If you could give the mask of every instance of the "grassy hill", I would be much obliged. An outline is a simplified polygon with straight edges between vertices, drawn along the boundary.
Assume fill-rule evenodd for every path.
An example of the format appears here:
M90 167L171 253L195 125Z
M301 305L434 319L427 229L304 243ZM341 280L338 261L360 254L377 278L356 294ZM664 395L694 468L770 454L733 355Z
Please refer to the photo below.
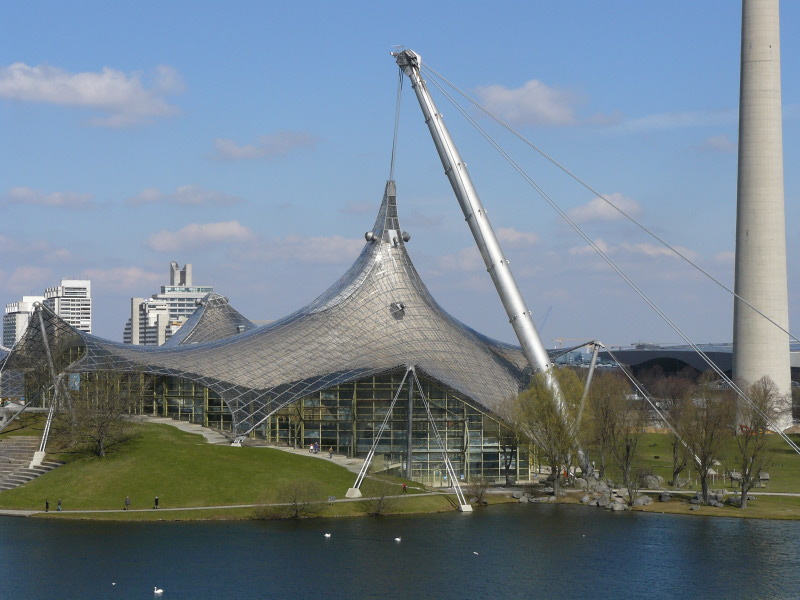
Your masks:
M17 489L0 492L0 508L41 510L47 497L53 510L59 497L63 500L65 510L117 510L123 508L125 496L131 497L131 509L152 509L154 496L159 496L161 508L243 505L282 502L281 489L291 481L314 481L320 501L332 496L343 498L347 489L353 485L356 475L326 460L296 455L265 447L234 447L208 444L201 435L186 433L168 425L135 424L136 435L102 459L93 456L64 454L56 456L67 464ZM395 480L385 483L367 479L361 489L365 496L400 493L402 480ZM418 508L425 511L450 508L446 500L427 498ZM326 507L327 514L363 514L363 507L341 504L333 511ZM153 518L181 518L178 514L153 511ZM243 509L226 516L251 517L253 509ZM214 515L194 511L188 518L207 518ZM28 433L36 432L37 424L28 423ZM129 518L143 518L141 513L131 513ZM10 434L24 433L20 428Z

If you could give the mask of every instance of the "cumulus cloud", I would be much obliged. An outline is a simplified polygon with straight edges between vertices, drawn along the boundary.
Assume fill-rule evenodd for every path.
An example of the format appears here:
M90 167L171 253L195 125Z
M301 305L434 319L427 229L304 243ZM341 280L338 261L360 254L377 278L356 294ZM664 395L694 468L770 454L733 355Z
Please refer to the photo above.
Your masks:
M86 273L87 278L91 279L96 286L115 290L122 289L133 289L156 285L164 278L161 274L146 271L139 267L118 267L109 269L89 269Z
M575 108L577 100L574 94L568 91L549 86L537 80L530 80L519 88L511 89L498 85L480 87L475 91L486 108L504 120L514 124L529 125L570 125L576 123Z
M162 252L171 251L179 251L226 243L239 243L251 241L255 238L253 232L248 228L235 221L200 224L189 224L177 231L173 232L163 230L153 235L146 241L146 245L153 250Z
M499 228L497 231L497 237L500 242L509 246L527 246L535 244L539 241L537 234L530 232L525 232L510 228Z
M24 295L39 294L47 285L53 285L53 272L49 269L31 265L20 265L13 270L5 279L3 286L13 292Z
M171 67L162 65L146 78L139 72L128 74L106 67L99 72L88 72L72 73L56 67L46 65L32 66L22 63L15 63L7 67L0 67L0 98L24 102L35 102L90 109L102 112L107 116L91 118L90 123L98 126L119 127L149 122L154 118L177 114L177 108L166 101L165 96L182 91L183 87L179 74Z
M646 132L660 130L730 124L738 121L738 112L734 110L722 110L718 111L690 111L654 114L634 119L630 119L620 124L621 129L635 132Z
M570 255L576 255L597 254L595 248L589 245L579 246L570 248L568 251ZM615 249L610 246L603 239L598 239L593 242L603 253L609 255L614 253Z
M335 264L352 262L358 255L364 244L363 238L358 239L346 238L338 235L313 237L306 237L299 235L289 235L282 238L277 238L248 248L242 252L242 256L249 260L261 262L286 261L291 261L309 264Z
M729 154L736 153L738 149L737 143L729 138L727 135L722 134L720 135L712 136L708 138L699 146L699 150L714 153Z
M85 209L92 208L94 204L92 195L86 194L82 194L71 192L54 192L48 193L36 190L26 187L17 187L9 189L3 196L3 199L8 203L74 209Z
M623 254L644 256L650 258L658 258L665 257L669 258L680 259L678 255L670 249L664 246L647 243L639 243L635 244L627 243L623 243L616 246L611 246L602 239L598 239L593 243L605 254L610 256ZM572 247L568 250L570 255L578 255L595 254L596 250L590 245ZM697 253L687 248L680 246L673 247L685 257L693 261L697 259Z
M306 148L312 148L317 144L317 140L305 132L283 131L259 137L253 144L240 145L229 139L217 138L214 143L215 149L214 157L218 160L232 161L239 160L264 159L269 160L283 156L297 149Z
M607 194L603 197L596 197L584 205L576 207L568 211L568 215L576 222L580 223L604 221L611 221L625 218L614 206L630 216L635 217L641 214L641 207L637 202L618 193L611 194Z
M195 206L206 205L228 205L242 202L241 198L220 192L209 190L197 185L188 185L178 187L175 192L167 193L154 188L147 188L137 195L126 200L128 204L136 206L155 203L164 204L191 205Z
M437 260L437 274L444 272L472 272L480 270L485 270L485 265L477 247L470 246L461 249L456 253L443 256Z
M349 215L358 215L369 214L377 212L376 204L372 202L364 202L360 203L354 202L347 202L344 208L339 211Z

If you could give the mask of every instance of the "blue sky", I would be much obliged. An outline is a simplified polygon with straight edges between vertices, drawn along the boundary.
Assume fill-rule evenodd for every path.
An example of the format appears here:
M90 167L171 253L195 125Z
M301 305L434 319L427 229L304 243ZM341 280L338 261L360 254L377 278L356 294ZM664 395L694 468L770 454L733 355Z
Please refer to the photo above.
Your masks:
M277 319L312 300L337 279L357 255L374 220L389 171L398 76L390 51L398 44L415 50L437 71L517 127L523 135L732 287L736 185L736 151L741 7L734 0L528 2L200 2L4 2L0 30L0 303L12 302L56 284L62 276L92 278L95 334L120 341L132 296L149 296L167 282L169 261L193 263L195 284L212 285L248 318ZM562 223L534 191L511 170L441 95L435 99L465 160L547 346L557 338L599 339L610 345L681 340ZM425 282L447 311L486 334L511 342L514 337L441 167L408 81L404 85L395 173L401 224L413 235L408 249ZM732 300L630 225L597 208L595 196L496 128L490 130L536 182L595 239L696 343L731 340ZM799 4L784 1L781 6L785 177L791 323L800 317L798 269L800 182Z

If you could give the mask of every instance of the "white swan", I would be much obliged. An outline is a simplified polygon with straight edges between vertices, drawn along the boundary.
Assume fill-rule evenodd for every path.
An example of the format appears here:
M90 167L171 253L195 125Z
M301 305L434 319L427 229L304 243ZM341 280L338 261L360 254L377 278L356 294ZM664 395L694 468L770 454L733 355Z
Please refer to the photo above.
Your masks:
M329 538L331 537L331 533L325 533L324 536L325 538Z
M159 596L163 594L163 589L157 588L158 587L154 587L154 592L153 590L154 595L155 595Z
M395 539L394 537L394 541L397 543L400 543L401 541L401 537L397 537Z

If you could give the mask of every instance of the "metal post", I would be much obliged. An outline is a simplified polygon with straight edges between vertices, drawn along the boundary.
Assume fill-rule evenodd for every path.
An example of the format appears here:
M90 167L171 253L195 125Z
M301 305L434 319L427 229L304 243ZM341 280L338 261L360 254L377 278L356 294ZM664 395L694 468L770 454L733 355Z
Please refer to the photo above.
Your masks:
M408 378L408 404L407 427L406 469L405 474L406 479L412 479L412 446L413 424L414 391L411 378Z
M552 392L561 413L565 413L563 398L557 381L552 373L549 356L536 330L531 314L524 301L505 257L462 159L420 74L421 58L411 50L393 53L399 66L410 79L446 174L451 184L476 243L525 355L534 371L540 371L545 374L547 385Z

